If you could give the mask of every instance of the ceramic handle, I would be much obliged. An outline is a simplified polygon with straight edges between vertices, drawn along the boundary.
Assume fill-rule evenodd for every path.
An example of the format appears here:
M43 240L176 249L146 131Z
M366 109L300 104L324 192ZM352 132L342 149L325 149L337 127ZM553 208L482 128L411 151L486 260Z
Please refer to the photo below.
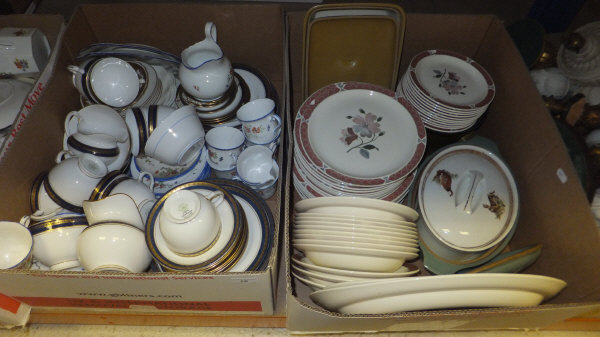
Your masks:
M76 75L81 74L81 75L85 74L85 70L77 66L73 65L68 65L67 68L70 72Z
M224 195L222 191L212 191L206 196L205 197L215 206L213 207L217 207L223 202L224 198Z
M214 41L215 42L217 42L217 33L216 26L212 21L211 23L210 21L205 24L205 35L206 39L210 39Z
M68 159L74 157L74 155L71 151L67 150L61 150L57 155L55 159L55 161L57 164L61 163L64 159Z
M137 179L137 180L145 185L152 191L154 191L154 178L152 174L148 172L142 171L139 175Z
M475 170L470 170L459 180L455 195L455 207L462 208L463 212L470 214L475 213L483 198L486 183L482 173Z

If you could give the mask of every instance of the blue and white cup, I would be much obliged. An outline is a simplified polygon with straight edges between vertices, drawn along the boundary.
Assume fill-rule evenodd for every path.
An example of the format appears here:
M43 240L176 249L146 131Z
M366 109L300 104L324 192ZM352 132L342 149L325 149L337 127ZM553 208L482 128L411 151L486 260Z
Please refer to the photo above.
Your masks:
M276 138L276 137L281 131L282 122L280 117L277 113L276 104L271 98L259 98L246 103L240 107L236 113L237 119L241 122L244 135L250 141L256 143L266 143Z
M245 139L244 135L240 129L228 126L220 126L210 129L206 134L205 141L209 156L208 163L215 171L227 171L235 169L238 156L242 151L244 147Z

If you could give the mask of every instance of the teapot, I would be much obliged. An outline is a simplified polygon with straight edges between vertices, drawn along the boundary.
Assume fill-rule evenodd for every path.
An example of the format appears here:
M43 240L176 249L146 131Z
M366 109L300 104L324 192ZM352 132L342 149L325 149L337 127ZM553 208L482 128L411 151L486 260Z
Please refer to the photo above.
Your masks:
M233 83L233 68L230 61L225 57L221 48L217 43L217 33L215 24L212 22L205 23L205 39L192 45L184 50L181 55L182 62L179 67L179 79L184 90L189 94L200 100L209 101L216 99L224 95Z

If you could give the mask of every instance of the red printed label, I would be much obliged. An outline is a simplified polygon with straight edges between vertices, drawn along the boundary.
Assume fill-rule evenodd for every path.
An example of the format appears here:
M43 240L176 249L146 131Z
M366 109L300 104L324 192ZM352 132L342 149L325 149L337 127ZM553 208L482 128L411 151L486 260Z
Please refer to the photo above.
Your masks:
M16 314L19 308L21 303L17 300L0 293L0 308L1 308L10 312L14 314Z

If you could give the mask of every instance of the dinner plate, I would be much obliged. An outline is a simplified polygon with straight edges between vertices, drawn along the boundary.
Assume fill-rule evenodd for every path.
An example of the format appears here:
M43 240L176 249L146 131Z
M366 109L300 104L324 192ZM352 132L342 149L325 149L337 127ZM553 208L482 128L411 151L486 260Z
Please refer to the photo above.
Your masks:
M227 179L212 178L205 181L218 185L232 194L240 204L246 216L248 227L248 240L245 248L243 254L240 259L228 272L256 271L264 270L268 262L270 253L272 249L275 224L273 216L269 207L261 197L248 187L241 183Z
M358 235L354 235L351 233L340 232L336 235L317 234L299 233L293 232L293 239L325 240L336 242L336 241L343 242L358 242L374 244L391 245L402 245L410 247L418 247L418 243L416 240L399 238L380 239L376 239L368 237Z
M295 122L294 137L299 146L300 154L321 173L343 182L370 186L393 183L404 178L415 169L424 153L426 141L426 134L424 126L417 112L408 101L400 97L396 97L393 91L367 83L353 82L339 82L319 89L304 102L298 111Z
M428 94L433 100L447 106L462 109L471 109L489 105L495 95L495 86L491 77L484 68L471 58L452 51L444 50L427 50L417 54L413 57L409 66L409 74L413 83L417 85L420 91Z
M355 215L347 214L335 214L315 212L309 213L298 213L294 214L294 219L319 219L321 220L334 219L337 221L342 221L359 222L364 221L368 223L376 223L396 225L403 226L416 227L415 223L401 220L396 220L385 218L367 217Z
M153 257L163 268L184 271L210 270L230 257L226 255L235 250L239 244L246 244L239 242L241 238L246 239L247 225L241 207L230 193L217 185L205 182L190 182L176 187L170 190L159 199L152 208L147 219L145 234L147 244ZM221 231L218 238L212 247L202 254L191 256L183 256L175 253L169 249L160 232L159 214L167 198L174 193L183 189L207 195L212 191L218 190L224 193L224 201L216 207L222 222Z
M341 235L341 234L374 239L379 239L398 240L416 242L418 239L418 235L412 234L391 234L387 232L378 232L367 230L363 230L355 229L351 231L340 231L340 229L336 227L305 227L303 228L293 228L293 235L300 234L323 235Z
M405 311L458 308L534 306L557 295L567 284L562 280L547 276L523 274L491 273L487 274L467 274L432 276L420 276L408 278L375 280L371 281L354 281L335 284L314 292L310 294L310 298L316 303L329 310L349 314L382 314Z
M312 213L298 213L293 216L294 222L300 221L301 222L307 223L311 221L321 222L322 221L336 223L340 223L350 225L360 225L371 226L375 228L379 228L383 229L387 228L392 229L398 229L415 230L417 225L413 222L405 221L390 222L372 221L367 218L363 219L359 219L352 217L346 217L342 216L338 217L332 216L328 217L324 217L320 215L312 215Z
M295 238L291 240L294 246L307 245L318 245L335 247L348 248L352 249L357 248L375 249L401 253L419 253L419 247L414 245L397 244L389 245L391 244L369 243L363 242L359 240L351 241L345 241L339 240L335 241L331 240L313 239L299 239Z
M327 268L329 267L320 266L315 264L306 257L292 256L291 258L291 262L307 270L319 272L342 277L361 279L375 279L395 277L404 277L417 274L419 272L419 268L411 264L406 264L394 271L390 272L376 272L360 271L345 269Z
M416 227L409 227L397 228L386 226L382 226L370 224L354 223L328 221L312 220L306 220L294 219L294 228L298 229L307 228L316 228L320 227L327 228L337 228L341 231L346 231L350 232L356 229L373 230L373 233L383 233L395 235L401 235L412 236L418 234Z
M420 216L415 210L407 206L396 203L373 199L349 197L324 197L322 198L315 198L298 201L294 205L295 212L339 214L366 216L372 216L382 218L391 218L397 220L403 220L413 222Z

